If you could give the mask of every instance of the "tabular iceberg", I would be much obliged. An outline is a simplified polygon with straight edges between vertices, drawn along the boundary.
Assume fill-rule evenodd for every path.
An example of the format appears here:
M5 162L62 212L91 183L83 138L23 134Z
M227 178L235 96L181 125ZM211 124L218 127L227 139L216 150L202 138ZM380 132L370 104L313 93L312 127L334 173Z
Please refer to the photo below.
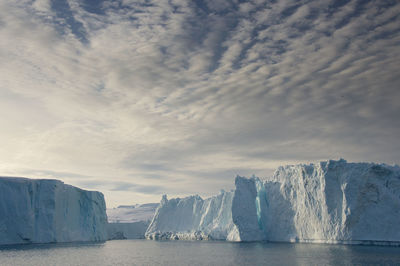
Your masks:
M301 242L352 243L368 243L383 244L398 243L400 239L400 167L382 164L366 163L348 163L342 159L338 161L331 160L316 164L287 166L278 168L273 176L263 181L256 177L249 178L237 177L235 181L236 189L230 192L222 192L218 195L204 200L197 195L181 199L168 199L164 196L154 217L146 232L146 237L150 239L220 239L232 241L257 241L261 240Z
M120 206L116 208L107 209L108 222L107 226L108 238L109 240L120 239L141 239L145 237L145 233L148 226L150 222L154 215L155 211L159 204L157 203L149 203L145 204L138 204L130 206Z
M68 242L81 241L103 241L107 240L107 233L106 228L107 220L105 203L103 194L95 191L86 191L70 185L67 185L58 180L32 179L22 178L0 177L0 245L9 244L34 243Z

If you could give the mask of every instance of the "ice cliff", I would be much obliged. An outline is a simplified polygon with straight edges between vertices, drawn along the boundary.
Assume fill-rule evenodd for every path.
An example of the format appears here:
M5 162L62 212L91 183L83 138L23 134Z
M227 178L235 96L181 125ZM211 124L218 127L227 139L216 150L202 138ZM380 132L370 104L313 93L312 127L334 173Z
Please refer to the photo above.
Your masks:
M234 241L255 241L259 240L305 242L352 243L387 243L400 241L400 167L382 164L366 163L348 163L342 159L338 161L331 160L309 165L298 165L279 167L273 176L263 181L256 177L249 178L237 177L235 181L236 189L230 192L222 191L219 195L206 199L196 196L179 199L168 199L164 196L146 233L148 239L220 239Z
M107 239L107 233L106 228L107 220L105 204L103 194L99 192L83 190L56 180L45 180L21 178L0 177L0 245L9 244L32 243L67 242L80 241L103 241Z
M238 240L237 230L232 220L232 202L234 193L222 191L219 195L204 200L198 196L192 196L181 199L172 199L168 200L164 195L156 212L146 232L146 237L152 239L221 239Z

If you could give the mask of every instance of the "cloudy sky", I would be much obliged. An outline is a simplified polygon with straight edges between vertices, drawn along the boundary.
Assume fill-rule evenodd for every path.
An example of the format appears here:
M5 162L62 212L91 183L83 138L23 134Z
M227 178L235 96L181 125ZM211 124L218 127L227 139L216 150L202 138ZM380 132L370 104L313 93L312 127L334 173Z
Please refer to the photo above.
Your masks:
M221 188L232 189L235 175L268 177L280 165L344 158L350 161L371 161L400 164L400 1L354 1L323 0L319 1L159 0L24 0L12 1L0 0L0 175L60 179L67 183L104 192L108 206L159 201L161 195L182 196L197 193L202 196L215 195Z

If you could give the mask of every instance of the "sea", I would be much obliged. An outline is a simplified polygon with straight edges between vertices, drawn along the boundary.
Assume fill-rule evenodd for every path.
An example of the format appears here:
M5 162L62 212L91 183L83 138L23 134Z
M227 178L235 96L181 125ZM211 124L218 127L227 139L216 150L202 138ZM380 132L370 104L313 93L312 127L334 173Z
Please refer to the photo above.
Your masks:
M0 246L0 265L94 265L98 266L105 265L214 265L220 266L225 265L400 265L400 247L380 246L348 245L293 243L278 243L264 242L238 243L214 241L162 241L140 240L115 240L99 243L36 244L4 246Z

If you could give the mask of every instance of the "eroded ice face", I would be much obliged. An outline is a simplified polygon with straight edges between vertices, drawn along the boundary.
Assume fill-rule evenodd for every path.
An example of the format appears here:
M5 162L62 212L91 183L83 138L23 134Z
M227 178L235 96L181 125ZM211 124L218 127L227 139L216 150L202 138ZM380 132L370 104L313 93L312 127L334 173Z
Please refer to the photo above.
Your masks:
M57 180L45 180L21 178L6 178L0 177L0 244L39 243L85 241L103 241L107 239L106 225L107 221L104 198L102 193L94 191L87 191L63 183Z

